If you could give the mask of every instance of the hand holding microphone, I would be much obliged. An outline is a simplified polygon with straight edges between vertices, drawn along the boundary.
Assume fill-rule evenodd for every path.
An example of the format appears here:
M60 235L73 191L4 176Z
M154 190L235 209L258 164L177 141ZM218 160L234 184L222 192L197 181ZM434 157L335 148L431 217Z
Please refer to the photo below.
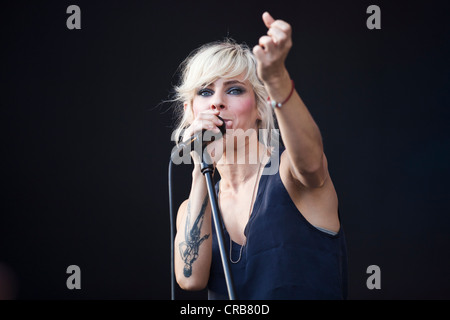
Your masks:
M214 133L218 133L221 132L221 126L225 131L225 125L222 118L219 115L220 111L216 109L210 109L198 113L191 125L186 129L186 133L190 136L193 136L201 131L205 132L204 131L208 130Z
M171 157L175 164L182 163L178 160L187 160L183 157L192 151L191 155L194 157L194 154L200 155L204 152L205 148L213 142L222 138L226 131L226 125L224 120L219 116L220 110L206 110L199 113L198 114L193 122L186 130L184 135L185 140L174 147ZM201 158L197 158L193 160L197 163ZM214 148L215 151L218 148Z

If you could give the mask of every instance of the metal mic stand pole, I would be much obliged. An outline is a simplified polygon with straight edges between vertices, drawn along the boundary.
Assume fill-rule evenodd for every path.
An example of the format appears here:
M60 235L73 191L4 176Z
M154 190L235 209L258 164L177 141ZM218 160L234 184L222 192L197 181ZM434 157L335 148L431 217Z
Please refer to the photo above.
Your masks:
M201 171L204 176L206 180L211 207L213 219L220 251L228 293L230 300L236 300L233 281L228 258L223 234L221 216L218 204L217 196L215 190L212 177L214 170L211 159L207 151L205 151L202 158Z

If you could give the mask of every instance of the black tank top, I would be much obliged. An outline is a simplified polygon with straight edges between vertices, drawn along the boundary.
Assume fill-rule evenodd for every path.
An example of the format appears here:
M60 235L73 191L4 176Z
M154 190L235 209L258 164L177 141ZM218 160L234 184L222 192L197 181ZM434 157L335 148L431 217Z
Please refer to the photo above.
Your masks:
M347 299L347 253L342 221L339 232L334 236L319 230L308 222L298 210L289 195L282 182L278 170L276 174L270 175L262 175L252 213L245 229L246 243L242 249L241 257L239 261L241 248L239 244L232 242L231 255L233 261L239 260L238 264L230 263L236 295L238 299ZM212 300L221 299L228 299L226 284L215 229L213 225L212 230L212 261L208 286L208 298ZM228 232L223 227L226 246L229 252L230 240ZM280 156L283 150L279 151Z

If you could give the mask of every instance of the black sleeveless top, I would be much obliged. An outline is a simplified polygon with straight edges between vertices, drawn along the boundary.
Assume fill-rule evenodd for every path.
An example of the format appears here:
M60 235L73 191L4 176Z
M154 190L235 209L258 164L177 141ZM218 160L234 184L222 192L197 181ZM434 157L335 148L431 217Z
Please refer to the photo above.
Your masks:
M339 232L334 236L319 230L308 222L298 210L290 197L281 180L278 169L276 174L270 175L262 175L252 213L245 229L246 243L242 249L242 255L239 261L241 245L232 242L231 255L233 261L239 260L237 264L230 263L234 286L237 299L247 300L254 299L347 299L347 252L342 223ZM212 229L212 261L208 286L208 298L212 300L221 299L228 299L226 284L215 229L213 224ZM228 249L227 256L229 256L230 237L224 226L224 242Z

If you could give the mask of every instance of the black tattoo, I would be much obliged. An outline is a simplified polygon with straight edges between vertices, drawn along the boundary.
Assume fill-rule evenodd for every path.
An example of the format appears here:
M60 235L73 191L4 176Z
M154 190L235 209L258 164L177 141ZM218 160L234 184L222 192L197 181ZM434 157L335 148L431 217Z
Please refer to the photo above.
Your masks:
M202 237L200 237L201 228L204 220L204 216L207 204L208 196L206 196L199 213L197 218L194 223L191 229L189 230L190 221L191 217L190 206L190 202L188 202L187 211L187 215L185 229L185 240L179 244L179 248L182 260L186 263L183 270L185 277L190 277L192 273L192 266L193 262L197 260L199 252L199 247L203 241L209 238L210 234L207 234Z

